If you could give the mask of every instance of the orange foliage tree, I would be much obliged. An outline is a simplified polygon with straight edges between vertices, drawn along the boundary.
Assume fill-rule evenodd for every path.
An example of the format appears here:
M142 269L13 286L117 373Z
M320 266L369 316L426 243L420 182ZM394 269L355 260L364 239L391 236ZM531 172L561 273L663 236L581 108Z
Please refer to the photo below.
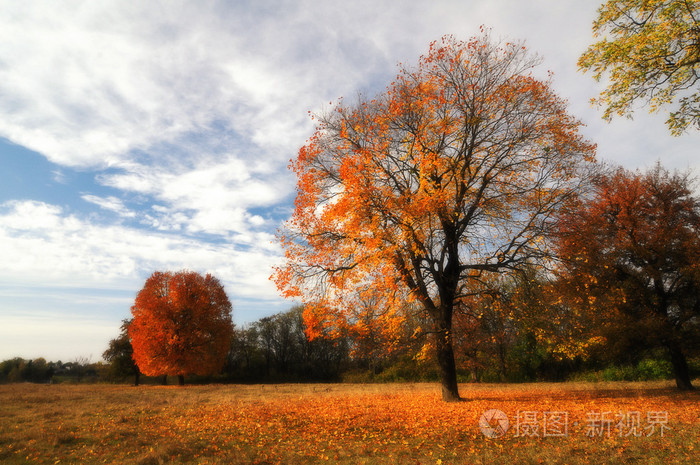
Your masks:
M223 367L233 333L233 327L231 318L232 306L219 280L209 274L205 276L189 271L174 272L154 272L147 280L143 288L138 294L131 309L133 320L127 329L133 348L133 357L141 371L148 376L177 375L180 383L184 385L184 376L188 374L205 375L215 373Z
M382 95L348 106L341 103L319 120L318 128L291 165L297 176L297 195L293 216L280 234L287 260L272 276L285 296L301 297L305 302L305 319L311 335L370 324L380 327L383 334L405 331L403 324L417 307L425 315L430 327L415 329L434 336L444 400L459 400L453 345L452 316L465 295L473 295L485 275L511 269L546 255L545 238L554 213L577 189L594 158L594 146L583 139L578 132L580 123L567 113L565 102L556 96L548 83L531 76L531 69L539 63L520 43L494 44L486 33L465 43L448 36L433 44L414 69L403 69ZM372 318L366 318L362 304L370 295L374 303Z
M661 347L666 349L672 364L677 386L681 389L692 389L687 357L700 347L700 240L700 199L694 196L688 175L671 174L658 165L646 174L634 173L621 169L598 179L594 197L583 200L562 216L558 248L562 260L563 298L589 316L589 320L608 340L608 346L627 351Z

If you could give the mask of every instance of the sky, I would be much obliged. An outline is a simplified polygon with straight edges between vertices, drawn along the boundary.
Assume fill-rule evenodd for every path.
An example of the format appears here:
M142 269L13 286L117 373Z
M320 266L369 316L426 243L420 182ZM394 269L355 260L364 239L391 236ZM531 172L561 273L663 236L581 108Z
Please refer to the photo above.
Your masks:
M84 357L98 362L110 339L117 336L138 291L152 271L187 269L215 275L222 281L234 307L234 321L238 326L290 308L294 303L281 299L268 276L283 256L274 234L292 212L296 180L287 165L315 128L309 113L321 113L341 97L378 94L397 75L399 65L412 66L432 42L448 34L464 40L478 34L481 25L491 28L492 37L522 42L542 59L537 75L552 71L554 91L569 102L569 111L585 124L584 135L598 145L598 160L640 170L660 161L666 168L700 170L700 133L674 138L667 133L664 114L650 115L642 108L631 119L601 120L601 110L589 104L603 86L577 70L576 59L594 39L590 30L599 2L574 0L286 1L65 1L59 2L0 0L0 361L14 356L69 361Z

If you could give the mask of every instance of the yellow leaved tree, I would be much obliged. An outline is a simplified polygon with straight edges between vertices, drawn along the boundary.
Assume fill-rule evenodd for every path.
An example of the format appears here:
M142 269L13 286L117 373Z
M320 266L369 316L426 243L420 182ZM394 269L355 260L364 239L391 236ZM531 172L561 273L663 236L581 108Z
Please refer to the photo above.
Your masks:
M596 79L609 77L609 83L596 102L605 107L604 116L608 120L615 115L631 115L635 102L647 103L653 112L665 107L671 107L667 124L673 135L678 135L690 128L700 129L700 0L609 0L598 11L599 15L593 26L594 34L601 39L588 48L577 63L582 70L591 71Z

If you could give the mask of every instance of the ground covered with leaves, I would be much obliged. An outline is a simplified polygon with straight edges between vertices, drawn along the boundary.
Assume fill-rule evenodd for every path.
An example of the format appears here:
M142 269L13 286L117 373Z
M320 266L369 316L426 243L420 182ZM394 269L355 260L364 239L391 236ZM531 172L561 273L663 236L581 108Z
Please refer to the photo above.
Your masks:
M700 452L700 393L679 393L668 382L640 383L481 385L461 385L464 402L443 403L436 384L350 385L346 384L306 385L187 386L41 385L24 384L0 386L0 463L124 463L147 464L172 463L251 464L329 463L356 464L603 463L696 463ZM487 414L481 425L496 438L486 438L480 425L481 416L490 409L501 410L509 422L506 431L503 416Z

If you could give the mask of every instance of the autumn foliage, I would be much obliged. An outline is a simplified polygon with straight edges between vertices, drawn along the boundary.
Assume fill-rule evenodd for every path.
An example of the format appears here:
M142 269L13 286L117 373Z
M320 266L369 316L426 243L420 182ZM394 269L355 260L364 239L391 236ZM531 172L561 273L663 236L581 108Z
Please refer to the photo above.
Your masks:
M205 375L217 372L223 365L232 338L231 304L219 280L208 274L204 276L194 272L183 271L179 272L154 272L137 296L132 309L133 320L128 329L133 349L133 357L142 373L148 376L167 375L177 375L182 380L187 373Z
M700 47L699 42L700 0L607 0L598 11L599 15L593 26L594 33L600 40L588 48L578 61L581 70L592 71L594 78L610 77L607 85L596 102L605 107L604 117L608 119L615 115L630 115L637 103L648 103L651 111L658 111L664 108L670 109L667 123L672 133L677 135L689 128L700 129Z
M433 44L414 69L403 69L384 93L371 100L359 100L355 105L338 104L334 110L320 118L317 130L291 164L298 180L294 213L281 237L288 263L277 270L273 278L284 295L304 298L305 320L311 336L348 330L368 334L370 325L389 346L401 340L391 335L405 331L405 321L426 321L426 327L414 327L415 333L432 335L446 401L458 398L453 347L453 315L458 306L467 304L467 298L482 292L488 277L547 257L546 237L556 210L578 189L594 159L594 146L580 137L579 122L567 113L565 102L556 96L548 83L530 75L538 60L517 43L494 44L486 33L463 43L448 36Z
M666 350L673 367L678 388L691 389L687 358L697 352L700 342L700 262L700 199L693 195L692 182L687 175L669 173L659 166L646 173L635 173L620 169L598 179L594 195L583 199L564 214L560 225L558 251L562 261L562 297L580 313L588 316L589 323L600 336L606 337L608 350L637 351L660 347Z

